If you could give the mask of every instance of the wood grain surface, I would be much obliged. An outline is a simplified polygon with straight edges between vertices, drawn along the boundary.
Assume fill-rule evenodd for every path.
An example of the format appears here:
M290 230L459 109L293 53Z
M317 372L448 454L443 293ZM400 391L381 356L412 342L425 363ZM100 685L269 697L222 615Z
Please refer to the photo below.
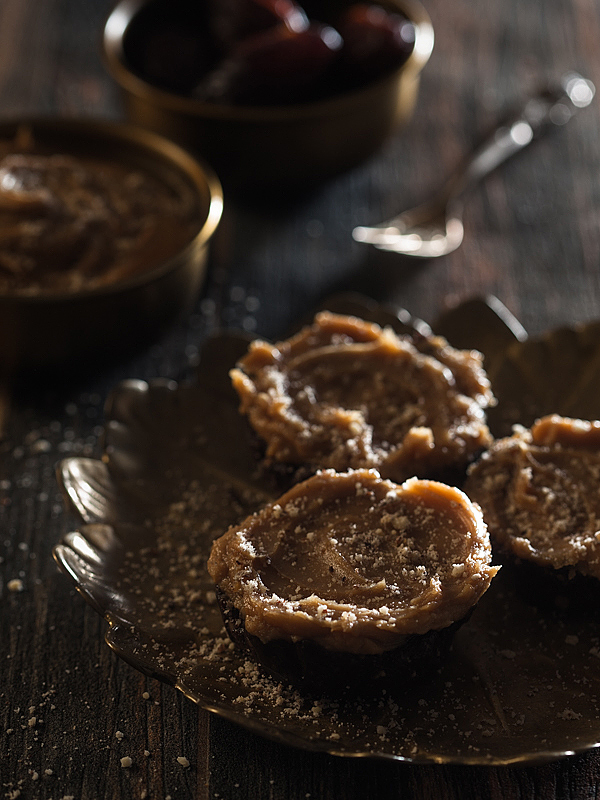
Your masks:
M372 159L303 200L269 207L229 202L213 251L208 282L193 314L136 357L86 376L71 374L58 380L34 381L11 389L0 447L0 798L97 800L114 798L348 800L355 798L585 800L600 796L600 758L595 751L538 767L506 768L427 766L335 758L285 747L258 737L200 709L174 689L147 678L117 658L103 642L106 624L79 596L51 559L52 546L77 523L65 510L55 477L55 465L66 455L100 456L104 398L120 378L191 377L202 340L217 327L239 328L268 337L277 335L334 290L357 289L429 321L461 301L477 295L496 294L532 333L600 317L600 107L598 99L563 128L538 141L488 179L468 200L465 218L465 242L457 252L438 261L415 263L352 242L351 231L356 224L377 222L426 197L509 108L539 84L574 68L600 85L600 5L594 0L425 0L436 31L435 51L424 73L415 118ZM30 114L122 116L119 97L100 60L100 31L111 4L108 0L0 0L0 117ZM23 591L10 591L14 579L22 581ZM131 757L131 768L121 767L123 757Z

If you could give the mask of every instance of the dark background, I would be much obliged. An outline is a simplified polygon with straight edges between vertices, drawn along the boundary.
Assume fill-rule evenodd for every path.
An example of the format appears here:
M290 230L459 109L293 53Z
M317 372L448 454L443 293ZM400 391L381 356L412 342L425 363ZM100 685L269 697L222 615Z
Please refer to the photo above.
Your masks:
M350 234L356 224L377 222L425 198L510 106L542 82L575 68L600 86L600 7L595 0L426 0L437 36L434 53L424 72L416 116L373 159L301 202L272 209L229 203L213 249L208 281L193 315L131 360L103 368L82 381L75 375L4 393L5 429L0 445L0 798L219 798L334 799L367 797L428 798L597 798L600 762L595 751L538 767L497 768L411 765L335 758L286 748L250 734L199 709L174 690L142 676L113 655L103 641L106 625L56 569L50 549L77 523L65 513L53 471L58 460L69 455L99 456L104 398L120 378L191 377L203 338L218 327L241 328L267 337L278 335L334 290L354 288L429 321L464 299L489 294L497 295L532 334L600 317L600 119L598 99L564 128L538 142L494 174L470 197L465 218L466 239L458 252L430 263L407 262L354 243ZM34 113L120 117L119 97L101 62L100 31L112 3L104 0L2 0L0 7L0 117ZM8 592L7 582L20 577L24 592ZM129 754L135 767L123 771L119 760ZM176 763L181 754L191 761L188 770Z

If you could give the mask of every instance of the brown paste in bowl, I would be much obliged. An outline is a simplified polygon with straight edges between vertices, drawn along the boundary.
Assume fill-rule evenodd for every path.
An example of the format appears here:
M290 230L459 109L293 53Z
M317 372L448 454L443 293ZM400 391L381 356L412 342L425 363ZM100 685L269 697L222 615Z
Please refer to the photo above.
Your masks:
M34 143L24 140L25 147L19 148L17 142L0 148L0 293L14 295L69 293L95 288L117 282L158 266L190 242L199 228L199 210L191 188L173 175L161 180L142 169L114 161L78 155L37 152Z
M460 490L435 482L410 479L401 486L382 479L374 470L358 470L342 474L331 471L320 472L290 490L278 500L231 529L214 542L208 564L211 577L241 617L247 633L263 642L311 640L329 651L376 655L401 646L408 637L444 628L465 617L487 589L497 569L490 566L491 548L481 513Z
M465 490L481 507L492 538L499 547L517 557L556 570L567 568L600 579L600 423L566 418L552 414L539 420L528 430L519 428L512 436L497 441L471 469Z
M464 467L474 455L492 442L485 420L484 408L495 402L478 351L456 351L442 337L414 338L398 335L392 330L351 317L322 312L316 316L314 323L289 340L272 344L256 340L231 374L233 384L240 397L242 413L246 414L253 428L267 442L266 459L342 471L351 468L376 468L384 478L400 481L412 476L437 477L449 468Z

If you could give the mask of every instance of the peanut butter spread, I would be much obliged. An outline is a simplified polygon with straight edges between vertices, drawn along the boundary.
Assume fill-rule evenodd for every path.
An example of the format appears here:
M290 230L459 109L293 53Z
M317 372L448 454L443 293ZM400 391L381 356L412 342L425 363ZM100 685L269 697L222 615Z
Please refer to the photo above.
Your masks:
M398 335L392 330L355 318L323 312L316 316L314 323L289 340L271 344L260 340L252 343L249 351L230 375L241 400L240 409L267 444L266 459L292 463L305 463L341 471L365 467L377 469L382 476L399 482L411 476L430 477L451 466L464 466L473 454L491 443L483 409L494 401L479 352L454 350L442 337L416 338Z
M465 490L473 500L480 504L493 541L516 556L556 569L569 567L600 579L600 423L564 418L552 414L539 420L529 430L519 429L510 437L497 441L471 469Z
M375 470L359 470L341 474L330 470L319 472L214 541L208 564L210 575L240 613L247 632L264 641L312 639L328 649L353 653L378 654L401 645L407 636L443 628L463 618L485 592L498 568L490 566L491 547L481 513L460 490L435 482L410 479L401 486L380 478Z
M44 154L24 148L24 152L9 152L0 158L0 292L21 295L74 292L113 283L157 266L191 241L198 229L198 209L191 190L174 176L170 183L158 179L146 171L115 162L65 154Z

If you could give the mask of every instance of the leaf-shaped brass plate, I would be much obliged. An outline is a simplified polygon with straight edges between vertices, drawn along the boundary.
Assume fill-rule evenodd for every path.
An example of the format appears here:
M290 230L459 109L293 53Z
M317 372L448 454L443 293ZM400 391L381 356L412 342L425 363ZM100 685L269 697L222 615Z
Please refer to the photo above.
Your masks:
M274 684L228 644L205 565L211 541L231 524L282 491L274 479L259 469L253 442L229 384L228 371L248 345L245 338L232 335L212 338L205 347L196 385L129 381L117 387L108 402L104 461L74 458L62 462L58 475L69 501L86 523L55 548L56 559L83 595L110 623L106 641L135 668L174 684L197 703L255 732L292 745L347 756L365 756L423 763L497 764L542 762L597 746L600 739L600 630L597 603L583 608L532 594L530 581L521 581L519 573L505 565L469 620L455 636L453 649L438 672L385 692L367 686L359 697L318 697ZM561 365L572 376L550 397L562 409L595 408L586 391L600 380L598 353L600 342L594 328L554 334L539 342L517 342L519 331L498 320L498 337L509 347L506 357L489 340L490 304L470 303L452 323L461 344L475 347L485 339L501 398L500 414L514 407L522 411L550 398L537 382ZM399 319L368 302L346 297L328 306L395 324L402 330L412 326L408 314Z
M537 417L552 413L585 419L600 419L600 322L595 322L575 327L563 327L550 332L541 337L511 344L488 372L499 401L498 407L490 413L490 423L497 436L509 434L512 424L519 423L528 427Z

